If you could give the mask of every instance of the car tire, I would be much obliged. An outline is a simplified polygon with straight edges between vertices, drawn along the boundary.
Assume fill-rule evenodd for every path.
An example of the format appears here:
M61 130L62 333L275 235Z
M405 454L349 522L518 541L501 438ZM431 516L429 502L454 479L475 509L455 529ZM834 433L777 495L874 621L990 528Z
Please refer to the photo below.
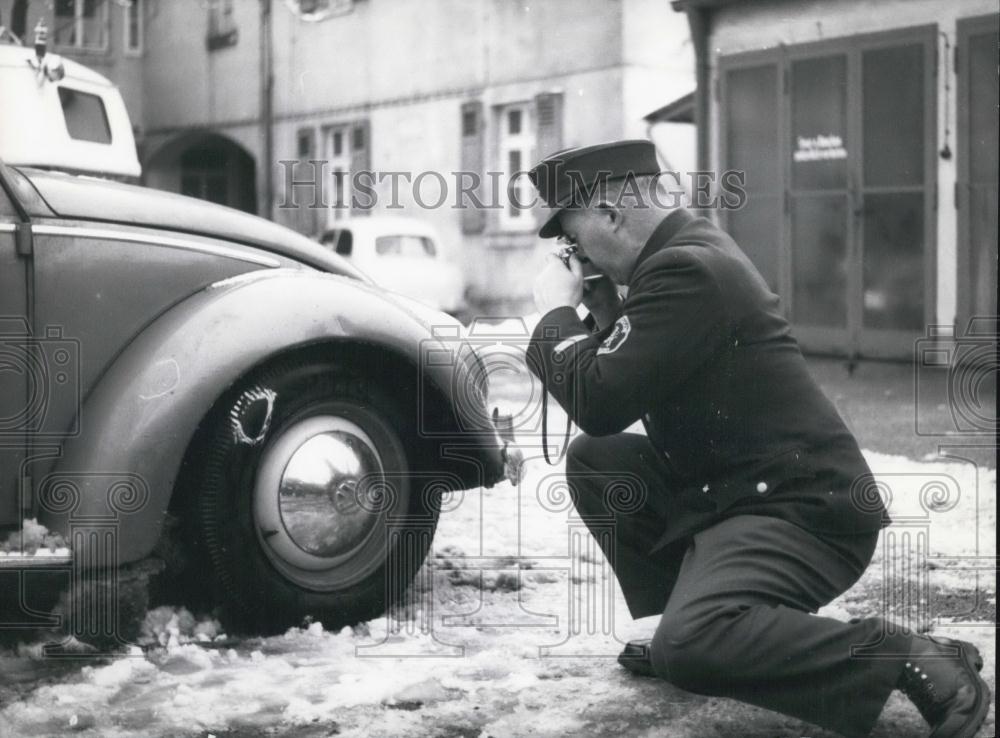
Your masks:
M401 600L428 553L438 519L433 487L412 474L417 453L414 419L401 411L400 402L378 384L321 358L281 362L248 379L226 397L210 422L197 490L195 543L212 574L212 596L226 627L237 632L274 633L312 618L330 629L374 618Z

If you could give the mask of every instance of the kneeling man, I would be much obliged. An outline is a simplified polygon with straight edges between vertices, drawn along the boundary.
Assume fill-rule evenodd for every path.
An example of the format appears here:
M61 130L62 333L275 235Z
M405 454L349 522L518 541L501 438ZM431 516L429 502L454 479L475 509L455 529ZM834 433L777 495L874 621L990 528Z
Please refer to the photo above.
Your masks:
M844 622L812 614L855 584L869 563L888 516L855 439L811 377L775 295L736 243L710 222L672 205L658 182L659 168L651 142L626 141L562 151L539 163L529 175L552 212L539 236L560 238L577 251L565 261L554 254L535 282L535 302L542 316L529 345L528 363L583 432L569 446L566 474L578 513L594 529L614 516L615 536L598 536L634 618L663 614L651 641L629 643L619 660L627 669L660 677L692 692L729 697L794 716L854 737L869 734L892 690L903 689L934 729L932 736L971 738L985 719L991 696L978 671L983 663L975 647L966 642L902 633L878 617ZM642 505L616 510L607 493L624 474L644 481ZM622 432L640 420L646 434ZM575 308L582 302L591 314L581 321ZM584 280L584 268L606 276Z

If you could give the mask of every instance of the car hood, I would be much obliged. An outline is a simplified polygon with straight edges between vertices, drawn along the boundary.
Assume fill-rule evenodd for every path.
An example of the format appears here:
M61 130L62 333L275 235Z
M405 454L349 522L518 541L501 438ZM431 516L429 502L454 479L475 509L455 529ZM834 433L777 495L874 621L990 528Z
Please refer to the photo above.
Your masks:
M54 214L60 217L160 228L178 232L194 233L245 243L295 260L321 270L346 275L367 283L371 280L361 271L336 254L292 230L253 215L202 200L163 191L96 178L29 168L14 168L29 181ZM29 215L44 216L52 213L29 211Z

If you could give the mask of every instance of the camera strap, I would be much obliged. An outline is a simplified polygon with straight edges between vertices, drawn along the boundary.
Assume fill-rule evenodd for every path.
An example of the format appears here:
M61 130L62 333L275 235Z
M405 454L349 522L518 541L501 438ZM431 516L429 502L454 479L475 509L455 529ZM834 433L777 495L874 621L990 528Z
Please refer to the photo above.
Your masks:
M547 415L548 393L547 389L543 387L542 396L542 431L543 453L545 459L548 465L553 466L559 463L567 452L572 422L569 413L567 413L567 418L564 441L558 456L555 461L551 460L548 452L547 429Z

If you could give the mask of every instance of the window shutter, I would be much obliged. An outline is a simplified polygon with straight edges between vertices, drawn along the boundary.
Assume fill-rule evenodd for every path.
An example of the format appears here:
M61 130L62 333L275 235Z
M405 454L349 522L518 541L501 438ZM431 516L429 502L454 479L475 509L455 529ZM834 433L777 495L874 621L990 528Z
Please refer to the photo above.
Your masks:
M312 236L317 234L317 210L311 206L318 195L309 186L295 185L294 190L295 202L297 203L293 227L301 233ZM296 134L296 156L297 162L295 174L298 179L308 179L313 173L313 165L309 161L316 159L316 132L314 128L299 128Z
M474 194L477 201L485 203L482 181L484 175L484 127L483 104L479 100L466 102L461 105L460 133L461 137L461 170L479 178L478 187L468 188L471 194L463 194L461 205L461 228L463 233L468 234L482 233L486 224L486 211L484 207L476 207L471 195ZM470 183L470 175L463 175L463 180L460 184L463 188Z
M10 28L13 33L26 44L27 40L26 36L27 32L27 8L28 4L27 0L15 0L11 12L11 19Z
M352 177L363 171L370 172L372 168L371 153L370 121L366 119L352 123L347 130L347 134L351 155L350 173ZM352 208L351 215L369 215L373 208L366 207ZM358 196L362 203L366 203L367 197ZM373 185L367 177L363 182L368 185Z
M563 148L563 93L540 93L535 98L537 129L537 142L536 159L539 160Z

